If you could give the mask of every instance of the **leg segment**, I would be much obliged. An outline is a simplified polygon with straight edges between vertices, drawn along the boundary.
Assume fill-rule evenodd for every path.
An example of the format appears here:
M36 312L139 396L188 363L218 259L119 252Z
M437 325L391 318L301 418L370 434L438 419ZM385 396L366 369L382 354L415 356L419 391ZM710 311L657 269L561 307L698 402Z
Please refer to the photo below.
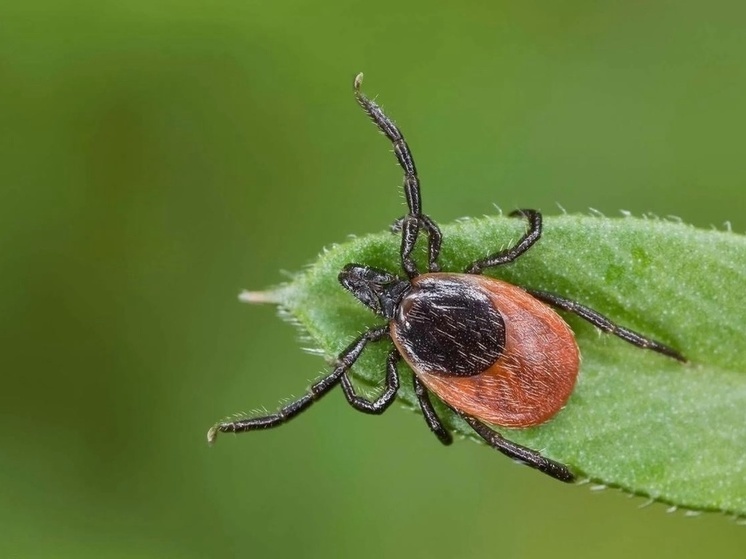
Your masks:
M409 211L407 215L395 222L393 228L402 231L401 259L403 268L411 279L419 274L411 254L418 238L420 229L424 230L428 236L428 267L431 272L439 270L437 262L442 240L442 235L437 225L426 215L422 213L422 207L420 191L420 185L415 164L410 150L400 131L377 104L369 99L360 91L363 75L358 73L354 81L354 94L358 102L378 128L392 143L397 160L404 172L404 191Z
M466 268L465 272L471 274L481 274L484 269L509 263L513 261L523 254L535 244L540 238L542 231L542 217L540 212L528 209L515 210L508 215L511 217L525 217L528 222L528 229L516 245L508 249L502 250L487 257L476 261L471 264Z
M575 481L575 477L565 465L546 458L538 452L512 442L508 440L477 419L454 410L461 416L488 445L509 457L525 464L561 481L570 483Z
M616 324L598 312L572 300L566 299L552 293L528 289L526 291L534 297L559 309L573 313L592 324L604 332L612 334L638 347L655 351L683 362L687 361L685 357L674 349L659 342Z
M336 386L340 379L358 358L368 343L378 341L388 336L389 332L388 326L376 327L362 334L343 351L338 358L336 367L330 374L315 382L306 394L297 400L285 406L273 414L265 416L249 418L231 422L221 422L211 428L208 432L207 439L210 444L214 442L219 432L232 432L237 433L248 431L271 428L279 426L301 413Z
M443 426L432 405L427 388L422 383L415 374L413 376L415 395L416 395L427 424L430 429L444 445L450 445L453 441L451 433Z
M394 402L399 386L399 377L397 369L397 364L401 357L397 349L393 349L389 354L387 361L386 390L375 400L370 400L356 394L354 387L349 377L349 373L345 372L341 378L341 385L346 398L352 407L362 412L377 415L381 414Z
M409 278L411 279L419 275L416 263L411 255L416 245L420 229L424 229L428 235L428 272L436 272L440 271L440 267L437 262L442 241L442 235L437 225L427 216L423 214L418 217L410 214L401 218L402 241L400 250L402 267Z
M418 275L416 265L411 257L411 253L415 246L418 233L410 231L405 231L405 223L412 222L407 226L418 230L421 225L428 234L428 272L437 272L441 270L437 260L442 242L442 234L436 223L427 215L421 214L419 220L410 215L405 216L397 219L390 227L391 233L397 233L402 232L402 243L401 247L402 263L403 268L410 278L414 277Z

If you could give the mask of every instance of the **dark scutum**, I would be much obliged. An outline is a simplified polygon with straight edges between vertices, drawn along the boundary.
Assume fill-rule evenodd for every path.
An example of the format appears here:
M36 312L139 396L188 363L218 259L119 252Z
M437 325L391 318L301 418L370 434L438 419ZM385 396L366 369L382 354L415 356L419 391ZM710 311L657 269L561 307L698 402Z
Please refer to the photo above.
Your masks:
M505 346L505 326L502 316L493 306L488 296L465 282L440 277L424 279L414 284L412 289L401 301L398 314L395 318L397 340L420 370L462 376L478 375L489 368L501 355Z

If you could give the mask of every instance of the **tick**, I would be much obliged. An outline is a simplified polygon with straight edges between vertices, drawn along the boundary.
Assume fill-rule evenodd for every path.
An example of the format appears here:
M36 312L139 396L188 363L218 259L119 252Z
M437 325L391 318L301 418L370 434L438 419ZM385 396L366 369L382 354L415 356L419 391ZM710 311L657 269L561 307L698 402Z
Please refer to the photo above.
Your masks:
M400 258L404 277L359 263L348 263L339 274L340 284L377 315L389 321L386 325L371 328L358 337L338 356L333 371L313 384L305 395L270 415L219 423L208 432L208 441L213 443L219 431L236 433L278 427L310 407L316 401L340 384L349 405L363 413L382 414L394 401L401 382L398 365L402 357L411 369L414 390L427 425L443 444L450 445L453 437L440 420L430 398L433 393L492 447L511 458L567 483L576 479L567 466L544 457L541 453L510 441L490 427L526 428L546 422L563 408L575 386L581 357L573 332L552 307L571 313L632 344L684 362L685 358L677 350L617 324L586 306L553 293L523 288L481 274L484 270L511 263L531 248L542 235L542 214L525 208L509 215L527 220L527 231L514 246L470 263L462 273L441 272L438 261L442 238L438 225L422 211L419 179L411 152L400 131L378 106L361 92L362 73L354 79L354 97L378 128L392 143L397 160L404 172L404 191L409 213L394 222L393 231L401 234ZM385 390L375 399L364 398L354 390L349 371L368 344L388 340L394 343L386 362ZM427 272L421 274L412 254L422 232L427 236Z

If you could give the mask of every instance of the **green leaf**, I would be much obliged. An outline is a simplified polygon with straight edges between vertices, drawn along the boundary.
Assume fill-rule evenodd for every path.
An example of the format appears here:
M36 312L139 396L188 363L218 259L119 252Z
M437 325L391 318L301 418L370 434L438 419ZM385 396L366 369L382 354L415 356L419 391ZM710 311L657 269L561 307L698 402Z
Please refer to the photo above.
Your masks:
M746 515L746 249L746 237L732 233L698 228L659 219L607 218L565 215L546 219L543 239L516 262L487 272L517 285L555 292L590 306L619 323L679 349L691 362L685 364L635 347L615 337L602 334L575 316L566 316L577 337L583 360L577 387L565 408L545 425L528 429L497 429L512 441L540 450L548 457L568 465L583 478L682 507ZM326 251L317 262L286 285L268 295L304 329L330 359L364 329L382 323L337 284L337 273L348 261L399 271L399 237L385 233L352 240ZM443 227L444 241L441 262L444 271L462 271L467 263L511 244L524 231L522 220L499 217L463 221ZM384 343L369 347L353 369L357 378L377 386L382 382L385 355L391 345ZM448 425L473 439L470 429L449 411L439 408ZM415 407L411 384L404 373L400 398Z

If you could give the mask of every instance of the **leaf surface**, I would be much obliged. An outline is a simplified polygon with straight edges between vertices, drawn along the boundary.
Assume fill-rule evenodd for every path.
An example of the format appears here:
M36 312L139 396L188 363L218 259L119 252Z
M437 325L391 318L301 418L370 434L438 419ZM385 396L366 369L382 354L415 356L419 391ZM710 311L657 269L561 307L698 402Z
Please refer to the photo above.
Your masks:
M546 219L542 240L517 261L486 273L524 287L551 291L590 306L618 323L679 349L690 361L686 365L602 333L574 316L564 315L576 334L583 358L578 384L566 407L549 422L531 429L498 429L509 439L537 450L571 467L581 477L678 506L746 515L746 254L746 237L729 232L705 230L661 219L613 218L566 215ZM346 263L353 262L399 271L399 236L384 233L351 240L324 252L314 264L272 294L329 357L336 356L359 332L382 322L338 285L337 274ZM462 271L469 262L508 246L523 234L523 221L502 217L463 220L443 227L444 243L440 262L444 271ZM369 384L381 386L388 341L369 347L353 369L355 375ZM444 408L438 409L451 428L473 438L470 428ZM400 398L414 407L416 403L404 363Z

